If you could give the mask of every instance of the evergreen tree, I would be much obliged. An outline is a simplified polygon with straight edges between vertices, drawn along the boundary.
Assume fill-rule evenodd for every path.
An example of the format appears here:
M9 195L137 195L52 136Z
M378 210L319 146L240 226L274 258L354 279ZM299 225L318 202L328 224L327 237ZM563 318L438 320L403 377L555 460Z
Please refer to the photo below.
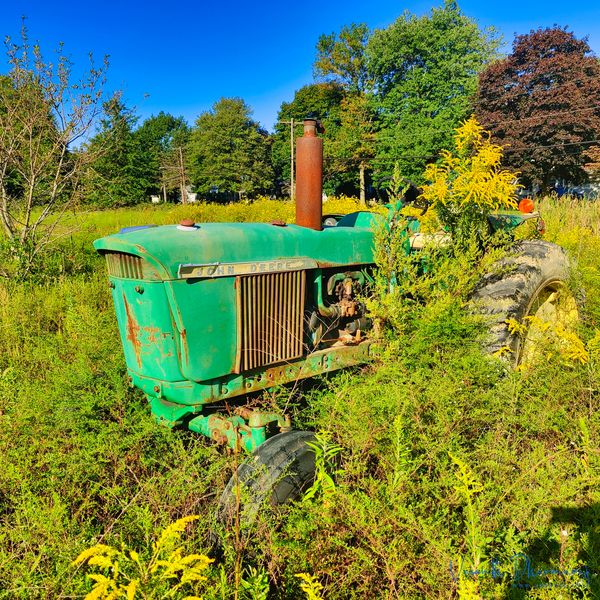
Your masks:
M102 149L87 171L85 201L98 206L113 207L133 205L147 199L147 192L151 187L152 183L145 163L146 159L138 140L134 134L134 128L138 119L131 110L126 107L120 98L113 98L104 105L105 115L101 122L100 132L90 141L88 151L96 153L98 148Z

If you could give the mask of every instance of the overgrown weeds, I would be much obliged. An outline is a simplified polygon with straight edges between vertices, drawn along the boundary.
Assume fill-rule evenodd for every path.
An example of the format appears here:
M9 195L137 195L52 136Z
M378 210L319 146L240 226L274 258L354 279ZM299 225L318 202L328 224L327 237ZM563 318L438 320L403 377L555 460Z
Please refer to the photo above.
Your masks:
M480 341L486 325L466 309L471 289L505 251L501 247L483 254L478 246L461 251L431 245L419 259L397 250L405 243L402 225L380 231L380 271L369 307L381 323L380 333L387 341L380 359L359 375L339 374L330 390L311 401L315 425L333 432L335 442L344 448L336 484L326 503L305 503L292 509L282 531L270 538L263 551L274 580L298 571L312 573L323 584L325 597L446 597L453 592L462 598L555 598L559 592L590 598L599 591L597 581L599 540L593 520L599 514L597 489L600 478L598 413L600 377L597 361L598 291L593 255L598 239L590 234L579 247L579 261L583 271L578 283L586 289L581 335L591 359L587 363L566 355L526 373L510 372L499 359L482 355ZM561 207L551 203L544 211L550 224ZM569 232L551 230L550 236L561 241Z
M469 289L495 258L466 253L457 260L432 247L427 269L398 255L396 290L390 299L375 306L388 344L379 359L359 373L341 373L312 391L302 413L303 423L332 434L327 443L344 448L333 465L322 464L327 493L285 509L277 521L262 513L242 557L244 565L237 591L234 582L235 552L228 552L205 570L205 598L298 598L310 592L325 598L446 598L452 595L506 598L592 597L599 592L599 573L600 385L599 361L600 283L597 259L600 246L596 205L549 200L541 204L549 239L565 245L579 263L578 285L584 290L581 335L590 356L589 362L546 362L530 373L508 373L498 360L482 355L478 341L486 327L464 309ZM215 503L230 474L233 460L188 433L165 431L151 420L143 396L129 389L103 267L90 252L88 267L46 279L43 284L4 282L0 284L0 599L83 597L93 586L70 562L85 549L100 543L112 547L149 548L157 532L182 516L200 515L185 548L214 558L209 537ZM76 250L94 236L130 224L157 221L160 211L147 214L124 211L90 216L73 240L73 264L87 264L88 256ZM389 278L377 284L389 291ZM177 220L165 209L164 220Z

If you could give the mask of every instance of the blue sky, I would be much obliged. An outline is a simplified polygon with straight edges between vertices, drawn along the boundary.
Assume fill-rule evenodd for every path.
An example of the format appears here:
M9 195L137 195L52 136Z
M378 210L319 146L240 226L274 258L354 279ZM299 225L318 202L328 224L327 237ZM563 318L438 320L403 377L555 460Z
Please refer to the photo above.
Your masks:
M90 1L4 0L0 6L0 35L18 36L22 16L26 16L31 39L39 42L44 50L51 51L59 41L64 42L66 51L77 64L84 64L89 50L99 58L106 54L110 55L109 87L123 90L126 101L143 118L162 110L184 116L190 123L222 96L240 96L254 109L254 117L271 130L281 102L292 98L295 90L311 81L315 44L320 34L333 32L352 22L365 22L372 28L386 27L405 10L421 15L431 8L433 1L410 1L405 3L371 0L331 0L322 3L311 1L303 3L202 1L177 0L172 2ZM540 26L567 25L580 37L587 35L593 50L600 56L600 1L522 1L506 0L502 2L465 0L459 3L463 11L483 26L495 26L503 35L508 49L515 33L523 33Z

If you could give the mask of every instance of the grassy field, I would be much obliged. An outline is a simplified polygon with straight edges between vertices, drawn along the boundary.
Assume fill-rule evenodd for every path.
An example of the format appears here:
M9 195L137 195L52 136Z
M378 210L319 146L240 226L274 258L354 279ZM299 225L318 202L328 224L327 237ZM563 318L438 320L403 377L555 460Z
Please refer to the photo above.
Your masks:
M573 284L581 304L581 336L590 358L584 363L557 356L528 373L505 373L497 360L481 355L478 342L482 326L464 311L464 300L478 273L465 277L464 265L449 266L445 286L416 281L429 302L418 306L398 306L398 325L378 359L370 366L325 379L298 398L278 390L276 400L292 406L297 427L322 431L343 448L334 491L292 506L275 521L266 514L253 528L243 532L208 569L202 595L207 598L276 598L304 598L297 573L309 573L321 583L323 598L591 598L600 596L600 267L600 203L547 200L542 205L548 239L564 246L577 263ZM127 546L147 555L156 533L182 515L200 515L187 537L187 549L210 554L209 531L216 501L232 471L235 458L187 432L168 432L153 422L141 393L129 390L103 263L91 250L91 240L129 225L176 222L185 216L204 221L293 220L292 204L263 200L254 204L146 208L72 215L64 227L64 237L48 261L46 274L35 283L0 282L0 599L83 597L92 587L82 569L70 564L80 552L96 543ZM357 205L346 199L326 204L326 212L349 212Z

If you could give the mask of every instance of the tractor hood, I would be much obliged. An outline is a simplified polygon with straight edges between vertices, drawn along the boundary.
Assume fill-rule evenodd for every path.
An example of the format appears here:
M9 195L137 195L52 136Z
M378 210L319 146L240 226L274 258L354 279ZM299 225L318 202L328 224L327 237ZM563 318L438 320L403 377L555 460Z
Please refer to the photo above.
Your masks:
M265 281L264 274L273 274L288 296L277 297L282 306L288 306L297 295L298 306L303 303L304 275L307 270L338 266L369 264L373 261L373 236L368 215L345 216L344 225L318 231L295 225L272 224L210 223L196 225L189 221L176 226L156 226L131 228L95 241L94 246L106 258L112 295L129 373L133 380L149 394L160 394L169 401L207 401L221 388L206 387L208 396L202 400L195 398L182 399L178 392L159 389L177 382L205 382L238 373L243 366L240 353L241 311L244 281ZM252 287L247 306L262 306L260 299L254 299ZM301 310L296 316L301 327L303 315Z
M142 279L172 280L189 277L205 277L223 269L231 269L219 275L240 274L230 265L241 262L249 272L263 272L278 266L271 261L291 259L300 261L305 260L299 268L317 268L348 264L373 263L373 235L371 227L347 226L332 227L317 231L294 225L251 223L203 223L191 226L152 226L127 230L96 240L93 245L101 254L122 253L141 258L147 264ZM371 225L370 219L365 219L365 225ZM266 266L260 263L270 261Z

